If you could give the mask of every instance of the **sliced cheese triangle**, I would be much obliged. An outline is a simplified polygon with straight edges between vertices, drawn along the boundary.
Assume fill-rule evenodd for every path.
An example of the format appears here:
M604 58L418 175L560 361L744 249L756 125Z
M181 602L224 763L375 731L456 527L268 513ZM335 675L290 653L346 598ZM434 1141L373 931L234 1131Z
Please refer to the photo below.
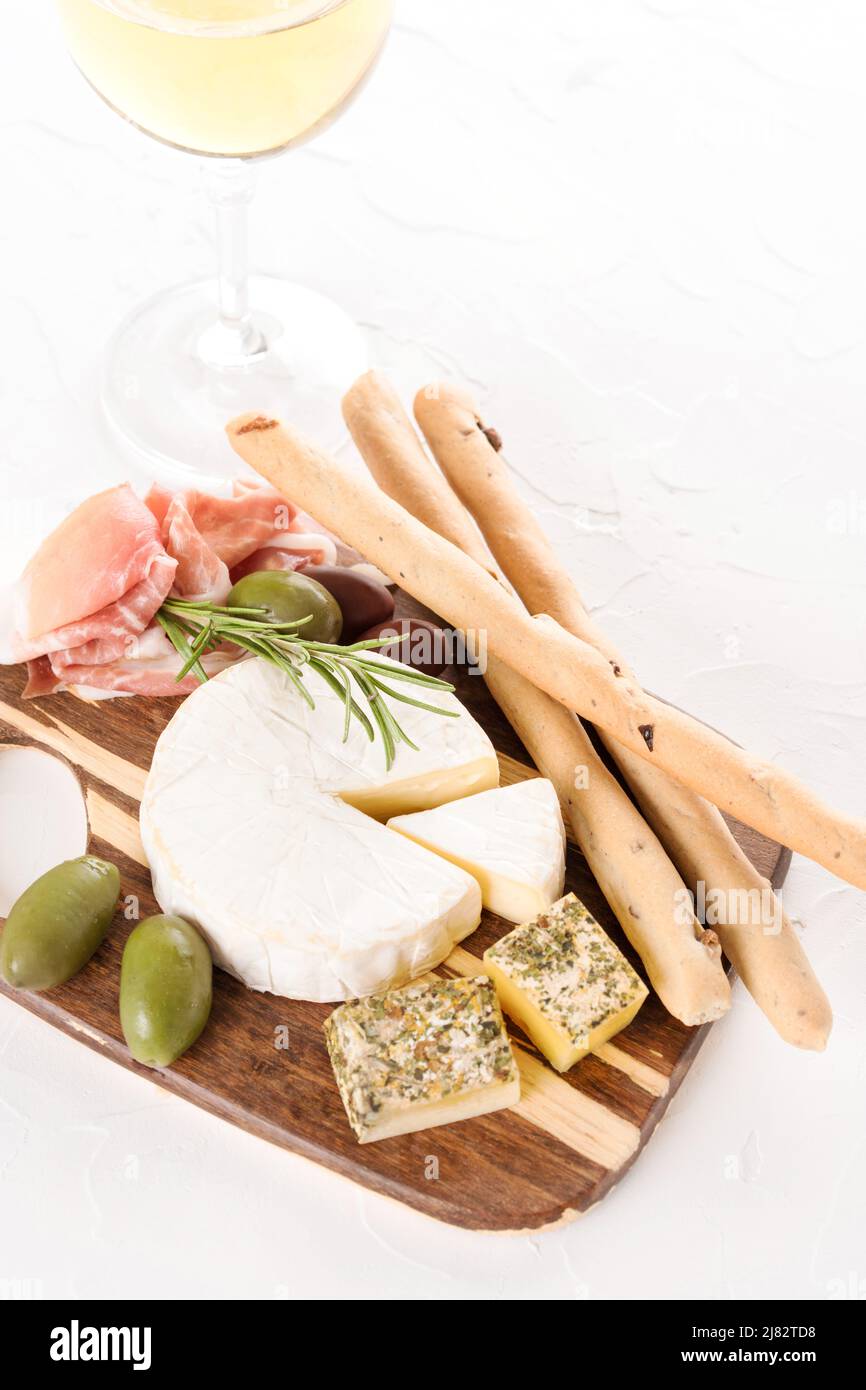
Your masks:
M385 817L406 809L417 810L498 784L498 763L491 741L457 699L446 691L424 691L425 699L456 717L443 717L402 703L394 709L416 749L399 744L394 766L386 771L382 742L371 743L356 720L343 744L343 705L339 697L311 670L304 676L316 707L311 711L285 674L260 660L249 660L221 673L187 698L158 740L141 807L141 833L160 907L194 922L207 935L217 963L253 988L307 1000L334 1001L371 994L408 981L437 965L480 922L480 892L474 878L388 829L365 812Z
M479 882L484 907L511 922L529 922L562 896L565 867L565 834L557 793L549 779L537 778L487 791L427 811L393 817L388 823L389 827L469 873Z

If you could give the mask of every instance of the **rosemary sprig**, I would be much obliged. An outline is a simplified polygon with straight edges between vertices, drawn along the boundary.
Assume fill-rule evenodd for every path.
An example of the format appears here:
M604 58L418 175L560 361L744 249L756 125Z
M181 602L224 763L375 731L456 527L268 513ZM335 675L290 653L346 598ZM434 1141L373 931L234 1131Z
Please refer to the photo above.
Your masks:
M265 608L236 608L172 598L165 601L155 616L182 660L177 682L191 673L203 684L208 678L201 658L224 643L234 644L283 670L311 709L316 706L304 679L306 667L318 673L344 704L343 742L347 741L353 717L358 720L370 740L381 737L388 770L393 764L399 742L416 748L383 697L448 717L458 717L455 711L441 709L395 689L381 677L386 668L390 680L438 690L453 691L453 685L404 665L385 668L366 653L393 642L393 638L370 639L348 645L322 643L304 638L301 634L311 617L289 622L270 622Z

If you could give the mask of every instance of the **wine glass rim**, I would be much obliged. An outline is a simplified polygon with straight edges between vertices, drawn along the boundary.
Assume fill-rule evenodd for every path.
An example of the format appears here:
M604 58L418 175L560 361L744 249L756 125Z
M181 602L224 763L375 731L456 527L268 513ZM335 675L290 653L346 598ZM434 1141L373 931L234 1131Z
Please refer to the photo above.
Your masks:
M278 0L273 0L273 13L246 20L232 19L187 19L153 9L147 4L147 0L93 0L97 6L119 17L129 19L147 28L180 35L206 37L250 37L283 31L298 27L346 5L350 0L298 0L291 7L297 11L290 19L286 12L286 6Z

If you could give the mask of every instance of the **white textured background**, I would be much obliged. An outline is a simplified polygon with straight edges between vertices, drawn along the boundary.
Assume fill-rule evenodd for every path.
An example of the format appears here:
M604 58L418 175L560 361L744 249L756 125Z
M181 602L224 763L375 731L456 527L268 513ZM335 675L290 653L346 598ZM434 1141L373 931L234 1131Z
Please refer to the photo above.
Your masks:
M475 383L564 559L648 685L800 774L840 806L863 813L866 718L864 388L866 374L865 9L852 0L398 0L398 22L379 72L356 108L315 146L262 167L253 238L254 262L333 294L368 328L374 356L409 386L446 372ZM0 1294L253 1297L554 1298L866 1296L866 1009L866 912L862 895L798 860L784 895L837 1012L828 1053L817 1058L785 1049L739 987L732 1016L716 1028L652 1144L619 1189L575 1226L532 1239L465 1235L403 1210L169 1098L0 1000ZM126 467L103 439L93 402L99 347L126 308L166 283L202 273L211 258L211 232L195 188L195 164L126 129L85 87L65 56L48 0L30 0L7 27L0 77L0 566L13 572L52 515Z

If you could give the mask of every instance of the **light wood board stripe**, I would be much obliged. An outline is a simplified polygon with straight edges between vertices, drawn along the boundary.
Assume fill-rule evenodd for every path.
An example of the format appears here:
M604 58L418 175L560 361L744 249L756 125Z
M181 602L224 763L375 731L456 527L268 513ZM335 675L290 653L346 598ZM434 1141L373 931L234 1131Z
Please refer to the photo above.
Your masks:
M631 1122L613 1113L600 1103L573 1088L514 1038L515 1054L521 1078L521 1100L513 1109L521 1116L571 1148L608 1169L618 1169L637 1152L640 1142L640 1130Z
M641 1135L637 1127L571 1086L517 1040L512 1038L521 1079L521 1100L513 1109L524 1118L583 1155L609 1169L620 1167L636 1151ZM470 977L484 973L483 961L457 946L443 965L458 975Z
M61 754L109 786L113 786L135 800L141 799L147 774L145 770L121 758L88 739L51 715L52 725L46 725L0 700L0 716L7 724L30 737L35 741Z
M497 752L500 770L500 784L505 786L524 781L531 778L538 778L541 774L533 767L512 758L508 755Z
M90 788L86 795L87 812L92 832L100 839L108 843L145 868L149 867L140 837L139 826L135 819L122 809Z
M669 1078L640 1060L633 1057L612 1043L604 1043L594 1051L594 1055L607 1064L627 1075L633 1082L653 1096L660 1097L666 1095L669 1089Z
M484 963L481 958L474 955L460 946L456 946L443 963L444 967L459 975L470 978L485 973Z
M665 1095L669 1087L669 1080L665 1075L639 1060L632 1057L611 1043L606 1043L596 1050L594 1056L625 1074L645 1091L655 1096ZM444 963L445 967L457 974L469 977L484 973L484 961L459 946L453 950Z

